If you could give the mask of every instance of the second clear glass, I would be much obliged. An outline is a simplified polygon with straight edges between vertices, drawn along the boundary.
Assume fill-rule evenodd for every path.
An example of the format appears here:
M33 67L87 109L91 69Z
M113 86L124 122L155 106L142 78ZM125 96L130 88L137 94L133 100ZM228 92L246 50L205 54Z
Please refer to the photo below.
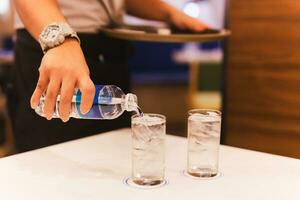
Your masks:
M218 173L219 149L220 143L221 119L221 114L219 111L211 110L206 110L197 109L189 111L188 124L188 154L187 173L192 176L197 177L203 177L207 178L216 176Z

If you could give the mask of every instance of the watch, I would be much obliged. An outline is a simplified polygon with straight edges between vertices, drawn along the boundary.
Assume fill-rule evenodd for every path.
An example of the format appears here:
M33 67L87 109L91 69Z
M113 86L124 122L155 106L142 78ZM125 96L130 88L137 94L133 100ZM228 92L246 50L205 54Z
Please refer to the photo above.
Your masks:
M60 45L64 42L67 37L69 37L77 39L80 44L80 40L75 31L71 28L69 24L65 23L52 23L46 27L41 33L39 37L39 42L44 53L45 53L50 49Z

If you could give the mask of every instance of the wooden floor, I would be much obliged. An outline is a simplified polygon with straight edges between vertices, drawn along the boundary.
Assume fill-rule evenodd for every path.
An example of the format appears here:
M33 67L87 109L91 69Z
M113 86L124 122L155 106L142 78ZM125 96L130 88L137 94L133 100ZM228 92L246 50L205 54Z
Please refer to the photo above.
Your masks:
M296 0L253 0L249 1L231 0L229 8L229 27L233 33L229 41L227 75L227 88L225 109L227 114L225 143L232 145L289 156L300 158L300 27L300 2Z

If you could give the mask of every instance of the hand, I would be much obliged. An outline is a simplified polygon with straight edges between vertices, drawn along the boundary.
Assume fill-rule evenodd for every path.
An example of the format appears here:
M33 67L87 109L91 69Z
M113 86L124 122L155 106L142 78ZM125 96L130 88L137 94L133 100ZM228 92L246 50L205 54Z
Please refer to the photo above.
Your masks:
M83 114L87 113L90 109L92 105L95 92L95 87L89 76L89 70L84 57L83 53L77 40L69 38L61 45L49 50L43 57L39 71L39 79L35 90L31 98L31 106L34 110L38 106L41 96L45 92L45 97L44 114L49 121L52 117L58 94L60 94L61 98L59 106L59 114L63 122L68 121L71 108L71 103L75 88L79 88L82 94L80 109Z
M189 16L182 12L177 10L173 10L170 15L169 18L169 23L177 28L181 30L188 30L196 32L199 32L204 31L204 30L209 28L210 27L199 20L195 18Z

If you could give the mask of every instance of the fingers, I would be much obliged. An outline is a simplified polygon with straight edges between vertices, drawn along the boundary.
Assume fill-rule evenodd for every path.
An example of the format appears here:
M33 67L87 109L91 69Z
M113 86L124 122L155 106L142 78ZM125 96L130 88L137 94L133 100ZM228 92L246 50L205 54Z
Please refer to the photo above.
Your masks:
M187 29L197 32L199 32L204 31L204 30L209 28L209 26L196 19L191 19L187 21L184 25L185 27L183 28Z
M208 27L200 25L194 25L196 26L191 26L190 29L196 32L200 32L203 31L208 28Z
M33 109L34 109L38 106L40 99L42 95L46 89L49 81L44 74L40 73L39 79L37 83L37 85L34 91L30 101L31 107Z
M196 24L192 27L194 31L199 32L203 31L210 28L208 25L201 23L198 22L198 24Z
M66 77L62 78L58 78L61 77L58 72L55 76L54 72L50 77L45 73L41 73L35 90L31 98L31 106L34 110L38 106L41 97L46 89L45 103L43 109L44 116L49 120L52 119L54 109L56 105L57 99L58 94L61 93L60 101L58 110L60 118L65 122L69 120L72 102L73 97L76 84L76 82L79 88L82 93L81 103L80 107L81 113L85 114L89 111L92 106L95 93L95 87L89 76L85 74L83 78L82 76L79 80L73 76Z
M78 86L82 94L81 98L81 102L80 109L81 113L86 114L90 109L92 107L93 101L95 94L95 87L89 76L85 76L87 77L80 79L79 83L78 81Z
M188 30L196 32L200 32L205 30L206 29L211 28L208 25L195 18L191 17L187 15L182 16L184 17L179 18L175 18L175 20L174 22L177 27L178 28L182 30Z
M72 100L74 94L74 90L76 82L76 81L70 78L65 78L67 79L63 80L61 90L61 97L59 105L59 115L63 122L67 122L69 120L70 116L70 115Z
M61 80L57 78L52 77L49 83L46 93L45 101L44 110L45 117L49 120L52 119L53 111L54 113L54 108L56 104L57 98L61 85Z

